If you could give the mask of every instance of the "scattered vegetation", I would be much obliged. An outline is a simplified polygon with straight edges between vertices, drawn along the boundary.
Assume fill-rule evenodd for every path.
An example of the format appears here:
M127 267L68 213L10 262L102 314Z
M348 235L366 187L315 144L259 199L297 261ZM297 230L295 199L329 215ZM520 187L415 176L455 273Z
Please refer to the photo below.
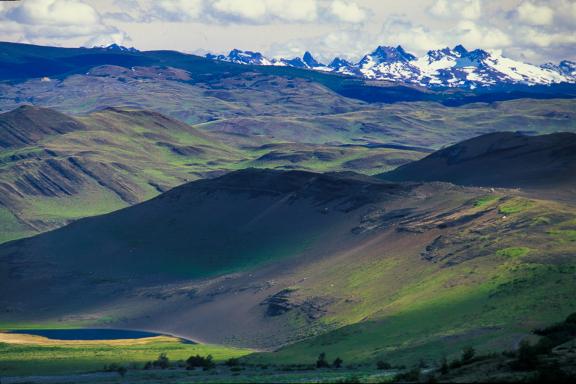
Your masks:
M524 256L529 253L531 249L527 247L509 247L497 251L496 254L500 256L511 258L516 258Z
M206 371L215 368L215 363L213 360L213 356L209 355L205 357L198 355L189 357L186 361L186 369L190 370L192 369L201 368ZM230 358L227 362L227 366L230 362Z
M482 197L478 199L474 202L474 207L480 208L489 205L494 202L500 199L500 196L499 196L495 194L491 194Z
M530 200L522 198L512 198L499 206L499 213L501 214L508 215L517 213L522 212L532 207L534 203Z

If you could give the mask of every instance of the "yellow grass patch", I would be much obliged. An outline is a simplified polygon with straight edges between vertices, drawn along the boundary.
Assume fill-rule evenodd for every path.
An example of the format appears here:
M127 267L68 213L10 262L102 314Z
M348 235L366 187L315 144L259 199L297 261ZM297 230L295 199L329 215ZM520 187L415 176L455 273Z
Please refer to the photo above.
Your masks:
M157 342L180 342L179 338L168 336L159 336L135 339L98 340L61 340L51 339L41 336L25 334L19 334L0 332L0 343L17 344L28 344L50 346L60 346L99 345L117 346L136 345L142 345Z

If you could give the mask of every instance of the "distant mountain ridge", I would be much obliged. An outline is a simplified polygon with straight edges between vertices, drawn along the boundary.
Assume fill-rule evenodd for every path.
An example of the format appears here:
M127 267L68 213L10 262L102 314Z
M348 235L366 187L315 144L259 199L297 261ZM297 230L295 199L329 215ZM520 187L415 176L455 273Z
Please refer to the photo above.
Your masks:
M558 64L550 63L538 66L517 61L502 56L499 52L477 49L470 51L461 45L428 51L424 56L418 57L408 52L400 45L396 47L379 46L372 52L365 55L356 63L336 57L327 65L317 61L308 50L302 58L284 59L270 59L257 52L234 49L227 55L206 54L206 58L215 60L247 65L286 66L355 76L371 80L385 80L429 87L476 88L510 84L545 85L576 82L576 63L566 60Z

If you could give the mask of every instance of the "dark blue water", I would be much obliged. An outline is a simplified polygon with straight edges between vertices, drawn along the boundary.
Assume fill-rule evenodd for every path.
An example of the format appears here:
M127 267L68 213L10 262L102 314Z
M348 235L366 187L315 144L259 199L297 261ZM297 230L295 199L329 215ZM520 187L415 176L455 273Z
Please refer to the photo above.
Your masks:
M106 340L129 339L136 339L159 336L164 336L161 334L152 332L131 330L109 329L42 329L38 330L11 330L10 333L35 335L57 340ZM192 343L191 341L182 339L183 342Z

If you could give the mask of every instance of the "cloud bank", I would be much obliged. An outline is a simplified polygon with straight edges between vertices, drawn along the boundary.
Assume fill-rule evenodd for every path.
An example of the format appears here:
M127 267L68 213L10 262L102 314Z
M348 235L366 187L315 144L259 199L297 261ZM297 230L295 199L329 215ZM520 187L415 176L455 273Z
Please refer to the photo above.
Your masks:
M379 45L401 45L419 55L429 49L462 44L470 48L499 49L507 56L536 63L567 58L576 60L576 0L413 0L402 2L383 0L87 0L27 0L12 4L0 4L0 33L9 40L61 45L126 44L131 43L141 49L166 47L187 51L205 50L216 52L223 52L232 48L251 49L258 48L268 55L299 55L308 49L324 60L337 56L354 59Z

